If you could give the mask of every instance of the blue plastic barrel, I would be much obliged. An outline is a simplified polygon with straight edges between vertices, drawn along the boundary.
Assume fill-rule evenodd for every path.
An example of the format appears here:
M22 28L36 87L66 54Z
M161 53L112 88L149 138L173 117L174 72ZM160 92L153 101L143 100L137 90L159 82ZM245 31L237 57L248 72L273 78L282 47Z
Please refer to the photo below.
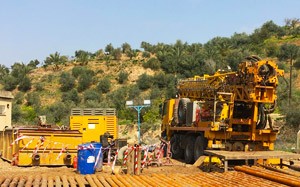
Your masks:
M102 147L102 144L100 143L88 143L84 144L78 145L78 155L77 153L78 162L77 169L78 173L83 174L94 174L96 169L101 168L102 168L102 163L103 155L100 151Z

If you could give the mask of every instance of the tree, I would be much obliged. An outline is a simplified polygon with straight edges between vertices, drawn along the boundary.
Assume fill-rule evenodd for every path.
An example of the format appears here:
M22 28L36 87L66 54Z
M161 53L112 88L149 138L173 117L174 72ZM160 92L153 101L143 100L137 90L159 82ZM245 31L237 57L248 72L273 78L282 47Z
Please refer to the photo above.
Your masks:
M88 73L83 73L85 74L80 75L79 79L78 84L77 90L80 92L81 92L89 88L92 82L93 77L92 75Z
M123 43L121 47L122 47L122 51L123 53L127 53L131 51L132 50L130 44L129 45L126 41L125 43Z
M122 52L120 48L116 48L118 49L113 50L112 54L115 60L121 60L122 54Z
M4 89L7 91L11 91L15 89L16 88L18 84L18 80L14 77L11 75L6 75L3 79L2 81L4 85Z
M128 79L128 75L129 76L127 72L125 71L120 71L118 75L118 83L121 84L125 83Z
M76 89L73 89L67 92L65 92L62 94L62 98L61 98L63 102L71 101L75 103L76 105L79 104L81 100Z
M138 84L139 89L144 90L148 89L152 86L153 80L152 82L152 77L148 75L145 73L141 75L140 75L137 81L137 86Z
M4 78L5 76L9 74L9 70L5 65L1 65L0 63L0 83Z
M25 92L31 89L31 81L28 76L25 76L20 82L18 88L19 90Z
M84 93L84 102L92 101L96 101L99 102L100 100L100 96L99 92L98 92L95 90L88 89L90 90L86 90Z
M99 81L97 85L97 90L103 93L105 93L109 92L111 87L111 83L109 79L108 78L104 78L100 80Z
M34 92L30 93L28 93L26 97L26 102L27 100L26 104L27 106L31 106L35 108L39 108L41 104L40 97L38 93Z
M68 91L74 88L75 86L75 79L71 74L64 72L63 72L60 77L60 78L59 82L61 86L60 85L60 89L63 93L64 92Z
M37 68L37 65L41 64L40 63L36 58L35 60L31 60L28 64L29 67L33 69Z
M84 66L87 65L90 59L92 54L86 51L80 50L79 51L75 51L75 56L78 62L79 60L80 64L80 65Z
M59 70L60 66L59 68L59 65L64 64L67 62L67 57L65 56L61 56L60 53L56 52L54 54L50 54L50 56L46 58L46 60L44 62L46 66L53 65L54 65L54 70Z
M23 63L14 63L12 66L12 68L11 75L16 78L18 83L22 81L27 74L29 74L32 69L31 67L26 65Z
M289 93L289 104L291 103L292 95L292 73L293 61L297 59L299 57L300 49L299 47L293 44L285 44L280 47L279 59L282 60L288 60L290 64L290 76Z
M114 50L114 48L112 44L111 43L109 44L105 47L105 52L110 53L108 54L112 54L112 53Z

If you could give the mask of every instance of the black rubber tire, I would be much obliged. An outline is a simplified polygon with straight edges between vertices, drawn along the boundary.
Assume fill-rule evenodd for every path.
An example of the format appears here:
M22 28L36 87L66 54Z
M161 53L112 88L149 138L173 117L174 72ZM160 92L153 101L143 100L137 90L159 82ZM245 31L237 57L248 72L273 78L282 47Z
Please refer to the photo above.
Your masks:
M186 144L187 142L184 152L184 159L186 164L190 164L194 163L194 151L195 137L191 136L187 136L187 138L186 136L187 140Z
M187 107L187 103L191 101L190 100L189 98L181 98L178 105L178 118L179 124L186 124L186 117Z
M183 153L183 149L180 148L180 145L177 137L176 135L172 137L170 141L171 145L171 148L172 158L177 159L182 159L184 154Z
M199 135L199 137L198 135L195 141L194 148L194 160L196 161L200 156L204 155L204 149L205 141L203 135Z

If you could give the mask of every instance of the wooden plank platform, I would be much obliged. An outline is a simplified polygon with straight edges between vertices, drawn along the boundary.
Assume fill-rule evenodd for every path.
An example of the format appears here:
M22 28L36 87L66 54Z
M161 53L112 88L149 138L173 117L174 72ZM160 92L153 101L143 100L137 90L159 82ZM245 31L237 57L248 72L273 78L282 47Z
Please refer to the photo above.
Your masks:
M282 163L282 159L298 159L300 158L300 154L290 153L291 152L277 151L250 151L246 152L238 151L229 151L211 150L205 150L204 153L209 156L210 161L209 165L211 165L211 156L215 156L219 158L224 159L224 168L225 172L228 171L228 161L231 160L253 160L256 162L257 159L280 159L280 163Z

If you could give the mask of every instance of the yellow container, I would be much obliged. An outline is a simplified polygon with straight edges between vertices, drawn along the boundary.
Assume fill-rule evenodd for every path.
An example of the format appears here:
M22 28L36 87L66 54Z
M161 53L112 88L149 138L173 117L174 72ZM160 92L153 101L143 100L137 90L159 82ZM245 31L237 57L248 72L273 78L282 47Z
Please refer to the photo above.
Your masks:
M17 129L7 129L2 133L2 137L6 141L2 141L2 158L7 160L11 162L12 164L20 166L44 165L65 165L70 166L73 164L73 160L77 155L77 145L81 144L82 140L82 134L78 131L67 130L47 129L32 128L20 129L22 128Z

